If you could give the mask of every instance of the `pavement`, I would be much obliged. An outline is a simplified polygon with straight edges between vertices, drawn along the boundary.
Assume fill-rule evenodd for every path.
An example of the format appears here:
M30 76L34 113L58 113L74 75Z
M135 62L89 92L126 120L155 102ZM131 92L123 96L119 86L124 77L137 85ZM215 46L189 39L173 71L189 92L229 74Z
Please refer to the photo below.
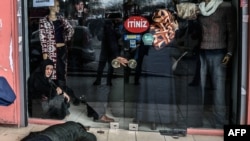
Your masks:
M152 132L136 131L132 131L120 129L100 128L90 128L88 132L90 132L96 135L97 139L97 141L118 141L116 140L123 141L223 141L223 136L219 136L199 135L188 135L180 137L176 136L164 136L162 135L158 132ZM33 131L40 131L44 129L50 125L29 124L27 127L10 127L2 125L0 125L0 137L1 141L19 141L28 134Z

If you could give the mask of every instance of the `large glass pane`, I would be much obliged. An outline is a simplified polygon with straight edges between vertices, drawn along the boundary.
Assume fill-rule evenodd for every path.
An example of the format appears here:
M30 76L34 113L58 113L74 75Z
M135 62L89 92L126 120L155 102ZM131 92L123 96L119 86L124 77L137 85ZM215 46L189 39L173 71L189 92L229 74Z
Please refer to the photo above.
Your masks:
M229 37L235 37L237 29L227 30L231 23L228 19L232 18L233 27L236 27L236 8L238 3L233 2L233 8L229 17L228 14L222 15L230 4L232 1L223 1L228 4L222 4L224 9L219 12L221 17L193 15L195 10L201 1L197 0L115 0L83 0L83 9L75 10L81 6L80 0L60 0L60 14L66 18L74 29L74 34L67 46L67 74L65 91L70 95L71 99L69 110L70 114L64 119L78 121L87 126L96 127L110 127L110 122L120 123L118 128L135 130L138 124L138 130L151 131L159 131L166 134L173 129L179 129L182 134L188 127L201 128L222 128L218 123L224 118L222 125L229 123L232 118L231 95L237 95L237 84L232 76L237 75L237 55L236 40L230 40ZM49 14L49 7L33 7L33 2L29 1L29 25L30 75L38 68L42 60L42 51L39 36L39 19ZM29 97L29 116L32 117L45 119L40 100ZM129 62L126 66L115 67L111 62L118 56L126 58ZM223 50L231 45L224 46L224 42L235 41L233 50ZM221 66L221 62L227 53L231 56L227 65ZM212 25L212 32L206 29ZM209 66L216 61L218 65ZM204 37L208 42L204 46ZM209 38L203 35L210 35ZM206 60L207 55L210 60Z
M237 90L236 80L232 78L237 70L237 64L233 63L237 59L237 41L235 40L237 28L235 28L237 24L236 2L227 1L216 4L211 0L210 6L221 5L208 13L204 12L197 15L194 14L196 9L194 2L202 8L203 1L194 1L190 0L182 1L165 1L135 1L140 7L140 16L148 17L150 24L150 28L148 32L153 33L154 37L153 45L145 45L143 40L138 41L139 47L135 50L131 49L133 47L130 41L124 47L129 46L131 51L127 53L129 59L135 59L137 62L137 68L133 69L125 68L124 95L125 117L132 118L131 122L139 125L139 130L158 131L167 134L174 129L181 129L178 131L183 131L187 128L217 128L222 129L224 124L230 123L232 118L232 107L230 107L231 102L236 102L236 99L231 99L231 95L238 95L232 90ZM171 22L171 14L177 21L180 28L173 33L175 37L171 38L172 33L170 29L174 28ZM176 7L172 5L177 3ZM142 36L146 33L141 33Z

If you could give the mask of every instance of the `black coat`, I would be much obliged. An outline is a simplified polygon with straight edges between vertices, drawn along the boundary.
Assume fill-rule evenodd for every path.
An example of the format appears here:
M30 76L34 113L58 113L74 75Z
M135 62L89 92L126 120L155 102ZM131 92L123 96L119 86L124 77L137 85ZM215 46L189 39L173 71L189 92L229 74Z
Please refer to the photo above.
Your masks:
M65 118L66 115L69 114L68 107L69 107L69 103L67 103L62 95L58 95L56 89L57 87L55 83L51 80L51 76L47 78L45 75L45 70L47 65L53 65L53 62L50 60L44 60L39 68L34 72L31 75L28 82L28 97L29 105L28 103L29 111L29 112L32 116L32 107L33 109L32 104L34 99L38 99L41 103L41 106L43 111L37 111L39 112L43 112L42 118L62 119Z
M28 87L29 97L35 99L33 98L38 99L43 97L41 96L45 96L49 98L53 98L56 94L56 90L53 86L49 80L50 80L50 78L46 78L45 75L45 69L47 65L53 65L53 62L49 61L51 60L46 60L44 61L43 61L40 67L32 73L28 81Z
M65 122L67 123L53 125L47 128L42 131L34 132L32 132L27 136L20 141L23 141L64 141L95 141L97 140L95 135L91 133L87 132L83 125L79 123L71 121Z
M112 21L113 20L106 20L104 24L103 31L102 43L101 47L101 51L100 58L102 58L102 56L109 57L111 58L107 60L111 60L119 56L120 54L120 49L118 43L118 41L121 36L119 32L117 30L114 24Z

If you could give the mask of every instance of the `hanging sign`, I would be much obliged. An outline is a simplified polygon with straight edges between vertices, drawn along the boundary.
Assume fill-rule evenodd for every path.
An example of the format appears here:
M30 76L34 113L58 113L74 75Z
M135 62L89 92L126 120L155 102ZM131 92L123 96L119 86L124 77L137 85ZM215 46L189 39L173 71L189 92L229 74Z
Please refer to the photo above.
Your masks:
M33 7L41 7L54 6L54 0L33 0Z
M130 32L133 33L141 33L146 31L146 29L147 31L149 27L149 23L147 19L141 16L133 16L129 17L129 18L125 20L124 25L125 29Z

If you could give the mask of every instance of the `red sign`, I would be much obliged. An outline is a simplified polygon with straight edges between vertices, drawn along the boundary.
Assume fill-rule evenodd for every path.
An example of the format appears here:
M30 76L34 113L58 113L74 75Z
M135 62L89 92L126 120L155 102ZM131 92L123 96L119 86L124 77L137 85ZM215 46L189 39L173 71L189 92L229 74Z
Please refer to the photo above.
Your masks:
M126 30L132 33L141 33L145 31L149 28L149 23L147 19L141 16L133 16L129 17L124 23L124 26Z

